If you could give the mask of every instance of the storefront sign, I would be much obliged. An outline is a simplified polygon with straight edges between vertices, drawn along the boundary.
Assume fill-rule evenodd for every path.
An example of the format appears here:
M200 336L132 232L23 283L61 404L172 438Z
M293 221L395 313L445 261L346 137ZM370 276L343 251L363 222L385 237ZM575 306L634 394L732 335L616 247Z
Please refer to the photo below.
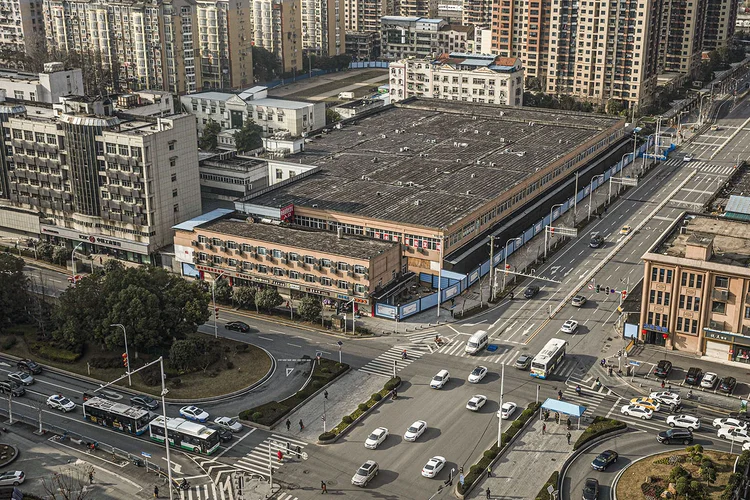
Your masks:
M337 298L341 300L349 300L349 296L347 295L341 294L337 294Z
M307 292L319 295L328 296L332 295L329 292L322 290L308 287L306 290Z
M291 222L294 217L294 206L295 205L291 204L287 206L280 209L280 218L282 222Z
M727 342L731 342L732 340L733 335L712 331L706 330L705 333L706 338L709 338L723 341Z
M78 241L84 241L95 245L143 254L148 254L148 244L145 244L114 237L102 235L96 235L81 233L77 231L57 226L40 225L41 233L51 235L62 238Z
M668 329L665 327L660 326L656 325L647 324L643 324L643 328L649 330L662 333L668 333Z
M364 299L355 297L354 299L353 299L355 303L360 304L368 304L368 303L367 299Z
M292 289L296 290L300 290L302 288L298 285L294 284L289 284L289 288Z

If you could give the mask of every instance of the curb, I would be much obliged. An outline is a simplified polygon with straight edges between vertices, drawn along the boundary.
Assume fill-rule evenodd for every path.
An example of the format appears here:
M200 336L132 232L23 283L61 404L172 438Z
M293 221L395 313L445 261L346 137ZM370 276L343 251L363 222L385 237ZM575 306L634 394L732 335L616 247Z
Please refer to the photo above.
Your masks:
M391 391L374 405L366 411L356 419L343 430L332 439L327 441L318 440L316 444L323 445L327 445L336 443L339 439L341 437L347 434L359 423L365 419L370 413L381 405L390 397L392 397L393 391L392 389Z
M561 466L556 487L559 495L568 469L574 460L594 446L599 444L607 440L625 433L631 432L631 428L627 427L626 428L613 431L590 441L584 446L572 452Z

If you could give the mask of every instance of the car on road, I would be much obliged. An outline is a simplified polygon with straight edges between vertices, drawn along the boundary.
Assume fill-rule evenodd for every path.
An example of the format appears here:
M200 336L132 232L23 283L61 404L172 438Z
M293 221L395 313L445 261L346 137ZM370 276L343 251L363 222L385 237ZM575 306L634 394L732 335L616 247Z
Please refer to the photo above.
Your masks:
M571 304L574 307L581 307L585 305L587 301L586 297L581 295L577 295L572 299Z
M218 426L229 430L235 433L243 431L243 426L237 419L225 416L221 416L214 419L214 423Z
M228 429L215 424L208 424L206 427L217 432L221 442L227 442L233 440L233 435L232 431Z
M27 372L34 375L42 373L42 366L32 360L28 359L22 359L17 362L17 367L19 370Z
M624 236L630 234L632 230L632 227L629 225L625 225L620 229L619 234L620 235Z
M142 395L136 395L131 397L130 400L131 405L144 409L153 411L159 407L159 402L155 399L150 396L140 394Z
M701 380L700 385L701 387L709 389L713 389L719 379L717 374L713 372L706 372Z
M675 428L657 433L657 441L664 444L680 443L687 445L693 442L693 435L690 429L686 428Z
M701 369L697 367L690 367L685 377L685 383L694 386L699 384L703 376L703 373Z
M578 322L575 320L568 320L566 321L565 321L560 330L563 333L573 334L577 329L578 327Z
M5 394L11 394L16 397L21 396L25 394L25 388L20 384L14 381L8 380L6 381L0 381L0 393Z
M650 410L654 412L658 412L661 407L660 403L650 398L641 397L639 398L635 398L631 399L630 403L636 405L641 406Z
M389 432L387 428L383 427L379 427L374 430L368 437L365 441L364 446L368 449L376 449L379 445L383 443L388 436Z
M503 404L501 408L498 412L498 417L505 420L509 419L513 414L516 411L517 407L516 403L512 402L508 402Z
M618 457L618 453L613 450L606 450L601 453L592 461L591 465L594 470L600 471L604 471L608 466L617 461Z
M246 333L250 331L250 326L245 323L241 321L233 321L225 324L225 329L233 331L241 332L242 333Z
M593 478L587 478L585 481L582 494L582 500L597 500L599 493L599 483L597 479Z
M427 427L427 423L422 420L417 420L408 428L404 435L404 440L414 442L423 434Z
M8 374L8 379L12 381L16 382L22 385L27 386L34 384L34 377L29 374L22 372L14 372Z
M477 411L483 407L486 403L487 397L483 395L475 395L467 402L466 409L473 411Z
M53 409L57 409L62 411L66 413L75 410L76 404L67 398L63 396L58 394L59 395L52 395L48 397L46 402L47 406Z
M604 243L605 241L604 237L601 234L597 233L591 237L590 244L589 246L592 248L597 248L601 247Z
M478 366L473 369L468 378L468 383L477 383L481 381L486 375L488 371L487 367L483 366Z
M653 411L638 405L630 404L624 405L621 409L621 413L627 416L633 416L638 417L644 420L648 420L652 418L653 414Z
M668 391L660 391L656 392L651 392L648 397L659 402L663 405L673 407L681 405L681 397L676 393Z
M527 354L523 354L519 356L514 364L515 368L523 370L529 369L533 357Z
M527 287L525 291L524 292L524 296L526 299L530 299L537 295L540 289L540 287L535 285L530 285L532 286Z
M700 418L694 416L688 415L671 415L667 417L666 422L670 427L686 428L695 431L699 430L701 426Z
M720 427L717 433L717 437L725 440L729 440L743 443L750 442L750 434L748 430L744 429L729 427Z
M372 460L367 460L356 472L351 481L352 485L364 487L379 473L379 467L378 463Z
M732 377L724 377L720 382L718 388L719 391L728 394L732 394L736 386L737 382L736 378Z
M672 370L673 366L671 362L667 360L660 360L654 370L654 375L659 378L666 378Z
M683 158L683 162L689 162L693 159L691 155L687 155L687 153Z
M445 466L446 460L443 456L434 456L425 465L422 470L422 476L430 478L434 478L443 468Z
M204 423L209 419L209 413L203 410L198 407L190 405L180 408L179 413L182 417L188 420Z
M740 420L736 418L717 418L713 420L712 424L714 428L720 428L724 427L729 428L729 427L734 428L747 429L748 423Z
M17 486L21 484L25 481L25 476L24 472L20 471L7 471L0 473L0 485L7 486Z
M450 380L450 376L447 370L443 369L438 372L432 379L430 383L430 387L434 389L440 389Z

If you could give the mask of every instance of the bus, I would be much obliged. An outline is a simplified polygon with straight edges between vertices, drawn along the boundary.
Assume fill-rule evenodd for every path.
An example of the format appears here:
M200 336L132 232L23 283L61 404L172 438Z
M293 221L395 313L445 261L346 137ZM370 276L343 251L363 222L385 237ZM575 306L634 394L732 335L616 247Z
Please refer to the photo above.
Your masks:
M220 443L220 437L218 432L205 426L205 425L188 421L182 418L171 418L167 417L167 425L169 436L169 442L170 446L177 447L191 451L198 454L210 455L218 450ZM151 439L164 444L164 416L159 416L150 422L149 427L149 431Z
M545 346L533 359L531 365L531 376L537 378L546 379L554 370L565 357L567 341L553 338Z
M84 418L94 423L119 430L130 434L141 435L147 430L149 422L152 418L149 412L140 408L128 406L124 404L98 397L90 397L84 401L82 406Z

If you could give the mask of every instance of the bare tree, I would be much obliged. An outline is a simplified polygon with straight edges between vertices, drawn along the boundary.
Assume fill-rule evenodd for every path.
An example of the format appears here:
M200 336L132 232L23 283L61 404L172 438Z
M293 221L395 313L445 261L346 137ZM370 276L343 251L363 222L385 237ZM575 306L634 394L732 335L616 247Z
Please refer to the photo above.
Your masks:
M92 497L92 490L89 486L89 474L93 472L93 467L89 465L81 463L76 464L65 466L52 475L45 476L42 481L42 485L45 492L45 498L52 500L84 500Z

